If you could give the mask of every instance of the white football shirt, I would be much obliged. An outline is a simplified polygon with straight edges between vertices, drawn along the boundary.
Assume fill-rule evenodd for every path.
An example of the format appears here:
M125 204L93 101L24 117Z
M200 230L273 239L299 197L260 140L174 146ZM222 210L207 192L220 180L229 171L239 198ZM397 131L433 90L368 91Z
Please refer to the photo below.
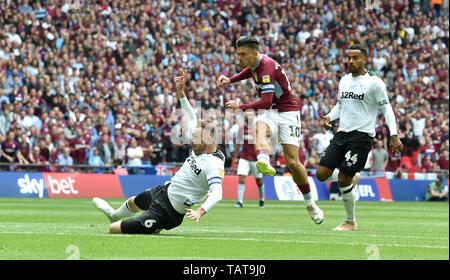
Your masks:
M376 120L378 113L378 107L389 103L389 99L385 83L377 76L371 75L367 72L364 74L354 78L351 73L346 75L340 79L338 95L338 109L329 113L330 121L340 119L338 131L349 132L356 130L362 132L368 133L372 138L376 134L375 130Z
M197 156L193 150L182 166L171 179L171 183L168 189L168 196L171 203L175 210L180 213L185 213L185 208L189 208L193 204L203 201L210 190L217 186L221 188L224 175L224 163L225 157L221 151L217 150L215 153L209 154L201 154ZM205 209L207 212L209 209Z

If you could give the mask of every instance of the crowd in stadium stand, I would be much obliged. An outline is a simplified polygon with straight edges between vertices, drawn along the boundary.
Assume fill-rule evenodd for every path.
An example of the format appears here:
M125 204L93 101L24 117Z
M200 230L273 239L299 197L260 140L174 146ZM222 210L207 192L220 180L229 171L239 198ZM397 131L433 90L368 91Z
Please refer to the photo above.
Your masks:
M355 41L366 46L369 52L368 68L384 79L397 120L400 137L406 149L399 155L390 155L381 169L426 172L449 169L449 52L448 48L449 26L448 10L440 6L436 0L385 1L377 6L365 8L365 0L234 1L230 0L190 1L147 0L111 1L56 1L0 0L0 121L1 163L36 163L110 165L136 165L184 161L190 149L189 145L175 144L170 141L170 133L180 131L180 123L176 113L180 110L172 80L182 66L188 71L187 97L201 103L202 112L211 108L219 109L224 118L224 101L235 99L247 103L259 98L250 80L219 89L215 85L217 77L222 74L231 76L241 71L235 52L234 43L240 35L255 35L260 43L260 52L269 55L280 63L286 71L301 110L302 122L300 158L307 168L314 169L332 134L321 129L320 118L336 104L339 79L346 73L346 51ZM375 142L382 141L381 149L388 150L389 133L381 113L377 124ZM224 139L221 147L227 156L226 166L230 167L234 148L233 139ZM273 157L273 164L285 168L282 152L278 148ZM219 122L224 131L236 131L237 123ZM2 170L14 170L18 167L2 165ZM380 152L372 155L374 165Z

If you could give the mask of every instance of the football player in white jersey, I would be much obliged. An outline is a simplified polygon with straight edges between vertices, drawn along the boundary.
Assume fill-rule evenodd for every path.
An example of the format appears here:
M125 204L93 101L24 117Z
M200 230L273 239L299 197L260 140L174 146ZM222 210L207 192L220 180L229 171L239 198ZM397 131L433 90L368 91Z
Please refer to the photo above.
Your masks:
M99 198L94 198L93 202L96 208L103 212L111 222L109 233L144 234L157 233L163 229L168 230L181 224L185 215L190 219L198 222L200 218L222 199L222 183L224 175L224 155L217 147L214 134L215 126L202 120L197 121L196 115L185 95L184 88L186 81L186 72L182 69L179 76L175 77L174 81L184 116L187 120L189 133L193 150L182 166L166 185L154 187L128 199L116 211L107 202ZM208 194L206 201L198 208L194 210L191 206L204 200ZM144 211L141 215L134 217L137 213Z
M339 82L338 97L338 102L327 115L322 117L322 126L327 129L331 128L330 122L339 119L339 128L326 150L322 153L319 165L316 172L316 177L322 182L338 182L346 211L346 219L332 230L357 230L355 215L355 199L353 189L360 178L359 172L363 169L372 146L378 110L381 109L390 132L390 150L395 153L402 152L403 146L398 137L395 116L389 101L385 83L379 77L370 75L365 66L367 59L367 52L363 46L355 44L348 50L348 68L350 73L344 76Z

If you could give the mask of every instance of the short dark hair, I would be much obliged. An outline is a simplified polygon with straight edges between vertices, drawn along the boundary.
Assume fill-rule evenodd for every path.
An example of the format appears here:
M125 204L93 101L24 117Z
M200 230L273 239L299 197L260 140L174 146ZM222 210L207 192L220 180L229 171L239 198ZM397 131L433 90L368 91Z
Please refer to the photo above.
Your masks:
M258 50L259 46L259 42L258 41L255 37L251 36L243 36L239 38L238 39L236 42L236 47L241 47L245 46L250 48Z
M364 57L367 57L367 51L365 47L359 44L355 44L351 46L349 50L360 50Z

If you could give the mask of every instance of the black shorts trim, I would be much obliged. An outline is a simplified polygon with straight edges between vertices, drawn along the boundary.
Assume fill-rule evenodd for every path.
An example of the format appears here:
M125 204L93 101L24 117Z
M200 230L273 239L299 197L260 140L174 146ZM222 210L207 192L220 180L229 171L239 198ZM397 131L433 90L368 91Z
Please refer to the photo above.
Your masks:
M146 211L139 216L121 221L121 227L122 233L129 234L150 234L157 233L163 229L168 230L178 226L183 222L184 215L177 212L173 207L168 198L167 191L169 184L152 188L151 188L143 192L135 197L135 202L137 206Z
M373 138L366 133L355 131L350 132L339 132L334 136L326 150L321 155L319 165L333 170L337 168L344 174L350 177L352 177L363 169L366 163L368 155L371 150L373 142Z

